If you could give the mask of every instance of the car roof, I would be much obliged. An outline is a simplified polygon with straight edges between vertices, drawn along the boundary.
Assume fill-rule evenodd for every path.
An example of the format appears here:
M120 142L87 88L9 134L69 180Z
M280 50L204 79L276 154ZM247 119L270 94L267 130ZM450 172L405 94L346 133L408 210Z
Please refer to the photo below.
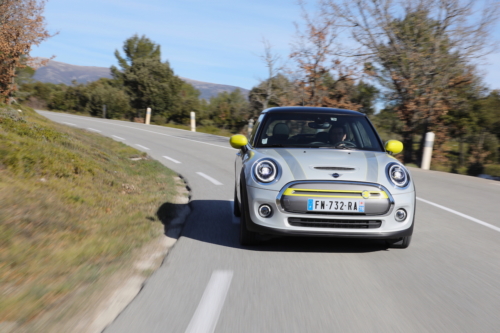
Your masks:
M287 106L285 107L275 107L266 109L262 111L262 114L272 113L291 112L307 112L324 113L328 113L340 115L364 116L364 114L356 111L341 109L322 107L297 106Z

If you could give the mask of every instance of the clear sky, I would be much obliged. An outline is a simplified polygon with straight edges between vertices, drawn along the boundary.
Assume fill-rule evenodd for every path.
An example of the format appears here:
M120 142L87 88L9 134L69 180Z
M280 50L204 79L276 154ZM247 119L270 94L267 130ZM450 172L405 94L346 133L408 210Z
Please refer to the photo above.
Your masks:
M276 53L282 54L285 59L288 54L295 30L293 22L300 20L300 10L295 0L79 0L49 0L46 6L45 15L49 31L60 33L32 50L31 56L49 57L55 55L55 60L75 65L109 67L117 64L113 53L117 49L122 50L123 41L135 34L144 35L161 46L162 60L168 60L177 75L196 80L215 83L233 85L249 89L258 84L260 78L266 78L265 65L258 56L263 52L262 37L268 38ZM500 54L489 55L488 60L490 64L482 67L486 74L486 82L492 89L500 89ZM500 31L498 26L494 34L500 39Z

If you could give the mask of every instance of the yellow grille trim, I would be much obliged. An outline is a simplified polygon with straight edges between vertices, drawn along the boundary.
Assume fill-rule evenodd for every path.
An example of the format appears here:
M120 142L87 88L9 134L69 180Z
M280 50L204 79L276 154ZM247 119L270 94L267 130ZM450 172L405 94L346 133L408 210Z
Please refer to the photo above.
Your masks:
M355 193L361 195L364 190L329 190L307 189L303 189L289 188L284 191L283 195L291 196L314 197L320 197L343 198L359 198L359 196L335 195L329 195L326 193ZM367 191L371 194L380 194L380 197L371 197L364 200L377 199L388 199L389 197L385 191ZM302 192L322 192L326 195L320 195L305 193L299 193Z

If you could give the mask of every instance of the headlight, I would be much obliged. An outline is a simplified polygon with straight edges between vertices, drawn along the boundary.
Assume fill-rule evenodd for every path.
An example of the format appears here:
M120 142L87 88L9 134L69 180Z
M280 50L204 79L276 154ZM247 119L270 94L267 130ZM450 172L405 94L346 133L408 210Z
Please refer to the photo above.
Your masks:
M387 175L390 181L395 185L402 188L406 187L409 183L410 179L409 174L405 168L401 165L397 163L391 163L387 165Z
M254 174L257 180L264 183L268 183L274 181L277 177L278 173L278 169L277 164L270 160L263 160L255 164L254 169Z

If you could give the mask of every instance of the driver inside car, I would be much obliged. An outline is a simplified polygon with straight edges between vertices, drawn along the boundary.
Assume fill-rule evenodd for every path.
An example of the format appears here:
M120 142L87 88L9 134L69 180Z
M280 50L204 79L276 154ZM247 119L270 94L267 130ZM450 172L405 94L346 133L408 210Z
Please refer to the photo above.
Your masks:
M331 144L336 144L345 141L347 136L344 127L340 125L335 125L330 128L329 133L329 140Z

